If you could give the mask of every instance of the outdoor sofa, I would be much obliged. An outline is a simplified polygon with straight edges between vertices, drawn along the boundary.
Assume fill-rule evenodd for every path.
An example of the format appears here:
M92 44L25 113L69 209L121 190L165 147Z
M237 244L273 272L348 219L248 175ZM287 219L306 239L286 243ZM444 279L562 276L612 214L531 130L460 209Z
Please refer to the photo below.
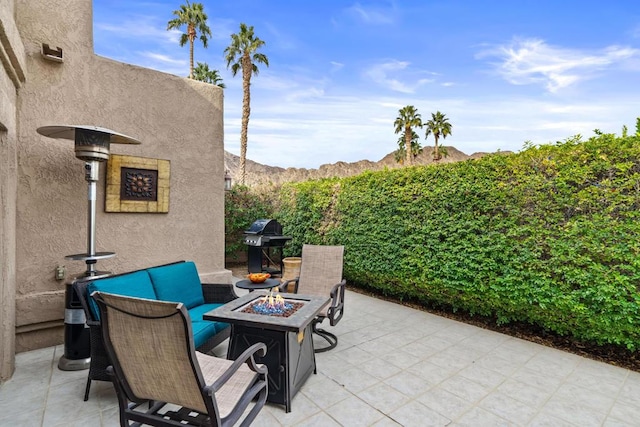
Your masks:
M180 261L174 263L143 269L93 280L77 281L73 286L86 315L86 322L90 330L90 342L91 360L84 400L87 400L92 380L112 381L107 372L110 362L104 345L98 306L91 296L93 292L98 291L132 297L183 303L187 309L191 322L195 347L200 352L207 353L230 336L230 327L226 323L203 320L203 314L237 298L232 284L207 284L201 283L195 263L190 261Z

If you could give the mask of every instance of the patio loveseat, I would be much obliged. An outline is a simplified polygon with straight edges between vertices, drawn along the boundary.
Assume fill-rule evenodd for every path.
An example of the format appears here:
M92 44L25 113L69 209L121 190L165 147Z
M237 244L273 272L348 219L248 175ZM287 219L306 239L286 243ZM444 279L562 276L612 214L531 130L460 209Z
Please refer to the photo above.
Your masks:
M195 347L201 352L206 353L224 341L230 334L230 327L226 323L203 320L203 314L237 298L232 284L205 284L201 283L195 263L187 260L106 277L94 280L78 281L73 285L85 312L87 325L90 329L91 360L84 399L87 400L92 380L111 381L106 369L110 364L104 345L98 306L90 295L96 291L148 299L183 303L187 310L191 321Z

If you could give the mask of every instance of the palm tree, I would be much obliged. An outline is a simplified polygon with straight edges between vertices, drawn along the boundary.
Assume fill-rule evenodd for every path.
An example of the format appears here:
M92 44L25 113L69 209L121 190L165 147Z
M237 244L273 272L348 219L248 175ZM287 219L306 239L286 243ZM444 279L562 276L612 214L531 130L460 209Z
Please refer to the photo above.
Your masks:
M222 83L222 79L219 74L219 70L210 70L207 63L196 62L198 63L194 70L193 75L193 79L204 82L212 84L224 89L226 87L224 83Z
M407 105L399 110L399 114L394 123L396 134L403 132L404 137L404 144L401 144L400 149L404 149L406 156L406 166L411 166L413 155L412 157L413 150L406 147L412 147L412 136L414 127L418 127L422 128L423 124L422 123L421 116L413 105Z
M402 132L398 140L399 149L394 152L394 158L397 163L404 163L406 160L406 154L405 147L406 143L405 136L404 132ZM411 145L411 149L412 159L413 159L422 152L422 148L419 143L419 136L416 132L412 130Z
M194 66L194 42L199 31L200 39L206 49L208 45L208 37L211 37L211 31L207 24L207 16L204 12L202 3L195 3L191 4L186 0L186 4L180 6L180 9L172 12L176 17L168 22L167 30L180 29L183 25L187 25L187 32L181 35L180 42L181 47L185 45L188 41L190 44L190 69L189 78L193 78Z
M257 52L257 50L264 46L265 42L258 38L254 34L254 27L241 23L239 33L231 35L232 42L224 51L227 64L227 68L231 67L232 75L235 77L238 71L242 69L243 89L243 94L242 115L240 143L241 143L240 162L240 176L239 183L244 186L246 173L246 159L248 126L250 113L250 81L253 74L257 75L259 70L256 64L259 63L265 64L268 68L269 63L266 55Z
M451 135L452 126L449 122L445 114L442 114L439 110L435 114L431 113L432 118L424 124L427 128L425 138L428 138L429 134L433 134L435 141L433 155L434 161L437 161L441 159L438 140L441 136L444 140L449 135Z

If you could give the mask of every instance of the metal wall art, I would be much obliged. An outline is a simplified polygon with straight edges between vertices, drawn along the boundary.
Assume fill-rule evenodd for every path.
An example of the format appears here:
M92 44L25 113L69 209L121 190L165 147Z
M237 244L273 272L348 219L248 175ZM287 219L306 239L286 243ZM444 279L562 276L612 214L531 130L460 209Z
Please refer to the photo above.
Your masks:
M105 212L114 212L157 213L167 213L169 209L170 175L170 161L166 160L119 155L110 155L107 166Z

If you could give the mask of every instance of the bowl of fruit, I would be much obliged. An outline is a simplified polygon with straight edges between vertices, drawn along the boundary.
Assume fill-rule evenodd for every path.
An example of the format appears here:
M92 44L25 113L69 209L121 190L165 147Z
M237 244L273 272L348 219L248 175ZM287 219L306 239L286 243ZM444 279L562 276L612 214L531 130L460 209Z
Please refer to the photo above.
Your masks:
M247 278L253 283L261 283L265 282L269 277L270 279L270 274L268 273L252 273L247 276Z

